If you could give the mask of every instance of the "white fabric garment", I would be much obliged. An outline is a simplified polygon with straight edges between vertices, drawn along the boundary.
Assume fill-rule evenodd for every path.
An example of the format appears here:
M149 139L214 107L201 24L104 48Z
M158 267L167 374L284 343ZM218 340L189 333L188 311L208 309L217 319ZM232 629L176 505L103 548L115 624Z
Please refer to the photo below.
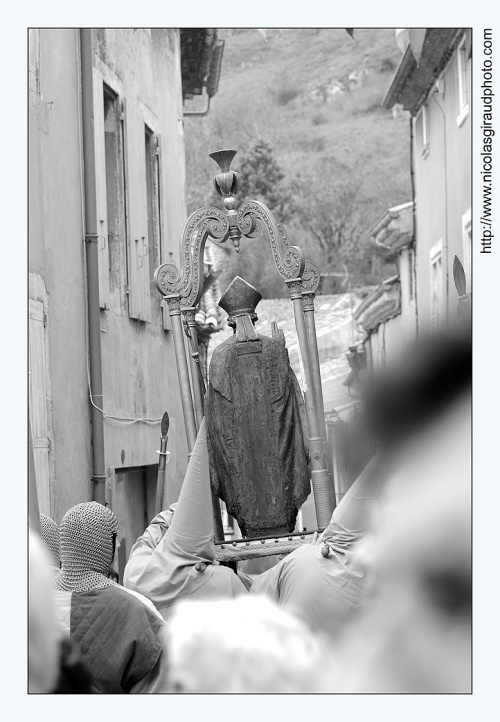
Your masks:
M292 552L274 567L260 575L253 583L251 593L265 594L305 621L312 630L322 630L334 637L340 632L342 625L358 606L363 588L363 566L357 554L357 544L362 538L370 522L372 511L377 499L381 480L374 471L374 462L369 463L334 511L330 523L321 536L317 545L306 545ZM324 557L321 550L325 544L329 549L329 555Z
M174 603L188 597L194 599L215 599L235 596L247 593L243 584L232 570L215 562L215 552L208 456L205 423L204 419L201 424L174 514L162 512L164 523L154 524L156 517L143 535L133 547L124 572L124 586L142 594L152 601L165 619L169 617ZM197 571L195 565L200 561L209 564L204 571Z

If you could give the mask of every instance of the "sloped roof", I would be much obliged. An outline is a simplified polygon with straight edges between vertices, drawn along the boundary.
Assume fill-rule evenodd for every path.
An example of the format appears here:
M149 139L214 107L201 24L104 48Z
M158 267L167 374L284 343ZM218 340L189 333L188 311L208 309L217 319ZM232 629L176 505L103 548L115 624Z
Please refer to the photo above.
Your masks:
M369 232L372 240L377 246L384 248L393 252L397 252L411 245L414 239L414 221L413 217L414 209L414 202L410 201L388 209L371 228Z
M204 86L207 90L207 94L211 97L217 93L219 83L224 42L218 39L218 30L213 28L182 28L180 32L182 89L183 93L183 100L190 99L196 95L202 95Z
M402 104L404 109L416 114L426 99L432 85L445 66L460 39L460 28L429 28L426 32L418 64L413 54L411 47L408 47L397 69L393 80L382 103L384 108L389 109L396 103Z
M385 280L368 295L355 311L354 316L358 324L368 333L375 331L381 323L385 322L397 315L401 314L401 303L400 280L399 275L394 276Z
M318 295L315 300L315 318L325 410L325 412L331 411L337 406L341 406L351 401L348 390L343 384L350 370L345 354L350 346L359 342L362 337L354 322L353 314L362 301L354 292L334 295ZM265 299L260 301L257 308L258 320L256 324L257 332L271 336L271 324L274 320L284 333L292 367L302 385L298 343L295 328L293 306L289 298ZM208 354L209 360L215 347L232 335L233 330L224 323L223 329L211 336Z

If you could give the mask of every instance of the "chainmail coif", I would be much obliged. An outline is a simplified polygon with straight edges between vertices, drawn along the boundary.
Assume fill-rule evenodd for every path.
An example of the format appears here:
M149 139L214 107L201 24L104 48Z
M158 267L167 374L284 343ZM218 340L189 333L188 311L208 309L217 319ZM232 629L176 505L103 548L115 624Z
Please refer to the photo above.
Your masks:
M40 514L40 531L43 542L50 555L52 565L59 570L61 564L60 541L60 533L59 528L54 520L44 514Z
M85 502L72 507L66 514L61 523L60 531L62 564L61 571L56 578L56 588L62 590L80 592L103 588L116 584L106 577L112 560L114 545L114 536L118 531L118 524L115 514L108 508L96 502Z

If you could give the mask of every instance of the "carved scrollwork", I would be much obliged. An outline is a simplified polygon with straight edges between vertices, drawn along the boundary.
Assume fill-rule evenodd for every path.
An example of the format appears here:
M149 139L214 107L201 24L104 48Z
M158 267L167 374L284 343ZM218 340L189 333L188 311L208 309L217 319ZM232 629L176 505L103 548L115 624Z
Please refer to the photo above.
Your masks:
M239 229L244 236L248 238L254 238L260 236L262 229L262 225L254 215L251 210L245 208L246 204L243 205L238 212L237 224ZM245 209L243 213L241 209Z
M260 226L265 227L268 233L274 262L279 274L286 280L301 277L304 270L305 260L303 251L298 246L290 246L284 228L276 222L273 215L265 205L258 201L246 201L240 208L238 212L238 226L244 235L248 237L255 237L260 231Z
M175 295L180 296L182 308L194 306L198 302L202 287L203 265L203 253L206 241L208 237L217 243L223 243L227 240L229 233L229 222L227 216L217 208L205 207L194 212L188 219L184 228L181 249L181 270L173 263L164 264L156 270L154 276L156 285L160 293L166 297Z
M318 269L311 261L306 261L304 271L302 275L303 285L303 294L308 294L315 293L319 285L320 279L320 274Z
M176 288L180 283L182 279L179 268L174 263L170 263L166 264L163 264L156 269L154 275L155 284L160 293L165 296L172 292L171 289Z

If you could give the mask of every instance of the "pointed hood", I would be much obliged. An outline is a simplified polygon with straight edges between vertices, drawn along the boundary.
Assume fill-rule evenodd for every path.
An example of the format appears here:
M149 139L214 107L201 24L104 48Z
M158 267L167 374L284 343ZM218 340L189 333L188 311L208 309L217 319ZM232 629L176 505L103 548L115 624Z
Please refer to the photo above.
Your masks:
M348 546L357 541L367 532L372 520L372 513L377 502L384 479L378 472L379 458L374 456L349 489L339 504L334 510L329 524L322 534L319 541L333 540L332 543L341 546Z
M215 555L214 536L207 441L205 419L203 419L195 443L170 528L166 538L169 550L173 553L183 555L185 564L191 563L195 564L200 561L213 562Z
M156 606L165 618L170 607L179 600L189 596L212 578L217 572L221 577L221 596L228 585L226 575L227 569L213 564L215 552L208 455L205 420L202 420L170 527L153 551L147 547L137 550L127 565L124 575L124 585L147 596ZM204 572L196 571L195 564L200 561L210 563ZM210 586L213 594L214 582Z

